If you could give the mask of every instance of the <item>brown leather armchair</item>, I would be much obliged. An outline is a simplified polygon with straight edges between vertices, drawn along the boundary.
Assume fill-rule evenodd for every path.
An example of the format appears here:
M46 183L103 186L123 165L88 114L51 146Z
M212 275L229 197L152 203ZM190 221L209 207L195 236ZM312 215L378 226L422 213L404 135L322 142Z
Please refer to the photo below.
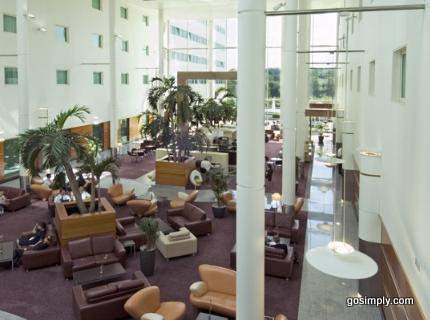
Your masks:
M39 268L55 265L60 265L60 248L57 244L56 246L50 247L46 249L40 250L28 250L24 251L21 260L23 267L26 271L34 269Z
M171 209L167 210L167 221L174 229L178 230L183 227L187 228L192 234L196 236L205 235L212 233L212 221L207 216L205 212L201 209L187 202L183 208Z
M156 286L151 286L138 291L127 300L124 306L125 311L134 319L141 320L145 320L145 314L154 313L158 314L164 317L164 320L182 320L185 315L186 307L184 303L175 301L167 302L160 302L160 289Z
M272 211L265 211L265 226L267 231L277 234L281 237L290 238L292 242L297 242L299 233L299 221L294 219L294 216L291 214L274 212Z
M226 316L234 318L236 315L236 272L233 270L211 265L204 264L199 266L200 282L193 283L190 287L190 301L192 305L199 309L210 310Z
M151 285L141 271L135 271L131 279L118 281L88 289L80 285L72 287L73 299L73 306L76 317L80 320L91 320L95 319L112 320L123 318L127 318L128 314L124 309L124 304L133 294L142 289Z
M193 204L197 197L199 192L198 190L195 190L188 194L181 192L179 192L176 198L170 201L170 207L173 208L180 208L184 207L186 203L188 203Z
M141 246L146 243L145 235L137 225L136 225L134 217L124 217L122 218L116 219L116 231L119 241L123 242L128 240L132 240L135 242L137 250Z
M126 203L130 210L132 215L139 217L147 217L154 216L157 212L158 208L156 203L154 203L149 200L140 200L136 199L134 200L130 200Z
M3 206L6 211L16 211L25 207L29 206L31 203L31 198L30 194L18 188L8 187L0 187L0 192L4 192L3 193L6 198L6 202Z
M226 207L227 211L230 213L236 213L236 200L234 200L233 193L230 191L226 191L228 192L223 193L222 197L222 201Z
M115 205L123 205L127 203L127 202L135 197L134 193L134 189L130 190L131 191L124 192L122 184L114 184L108 189L108 193L112 201Z
M73 272L95 267L102 264L109 264L119 262L124 266L126 262L126 253L124 247L120 242L109 235L104 236L98 236L83 238L82 239L69 241L69 243L61 249L61 260L64 274L66 278L73 278Z

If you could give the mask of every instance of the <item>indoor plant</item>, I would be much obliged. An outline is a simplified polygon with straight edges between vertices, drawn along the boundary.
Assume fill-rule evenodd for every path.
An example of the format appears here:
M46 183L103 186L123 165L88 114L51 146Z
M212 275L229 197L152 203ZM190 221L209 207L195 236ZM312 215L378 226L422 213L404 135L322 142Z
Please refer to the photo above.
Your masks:
M158 235L158 221L155 219L146 217L140 220L139 226L142 231L145 235L146 241L146 245L140 248L140 259L141 271L147 276L153 275L155 267L155 246Z
M212 206L214 217L219 218L225 217L226 207L222 200L223 193L228 190L227 179L227 175L225 175L222 168L216 168L218 169L213 169L209 171L208 176L209 174L209 180L212 190L215 194L216 202Z

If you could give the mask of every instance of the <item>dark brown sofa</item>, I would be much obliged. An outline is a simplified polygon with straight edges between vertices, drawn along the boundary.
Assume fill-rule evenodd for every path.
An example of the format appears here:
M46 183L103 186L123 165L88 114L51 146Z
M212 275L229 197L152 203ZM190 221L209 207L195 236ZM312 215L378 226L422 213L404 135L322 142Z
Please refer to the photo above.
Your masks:
M73 275L73 272L90 268L96 267L102 264L109 264L119 262L124 266L126 262L126 253L122 244L110 235L100 236L89 237L77 240L73 240L61 249L61 260L65 277L70 279Z
M287 254L283 249L273 247L265 246L265 274L269 276L279 277L287 279L291 277L293 269L294 259L294 246L288 246ZM234 246L230 253L230 265L232 269L236 269L236 246Z
M60 252L61 252L60 248L57 244L56 246L50 247L46 249L37 251L33 250L26 250L23 254L21 260L23 264L23 268L28 271L28 270L55 265L59 265L61 260L60 257Z
M141 229L136 225L134 217L124 217L122 218L116 219L116 232L119 240L122 242L129 240L133 240L136 245L136 250L146 243L145 236Z
M207 216L205 212L201 209L189 203L185 203L185 206L182 208L171 209L167 210L167 221L174 229L178 230L183 227L187 228L192 234L196 236L205 235L212 233L212 222Z
M277 234L281 237L286 238L290 238L291 242L295 243L298 241L299 229L299 221L295 219L293 214L281 213L270 211L265 211L265 227L267 231L273 233Z
M111 320L123 318L127 318L128 314L124 309L125 302L136 292L151 285L141 271L136 271L133 275L132 279L113 282L106 285L99 286L88 289L85 289L80 285L72 287L73 299L73 305L76 318L82 320L92 320L96 319Z
M31 203L31 198L30 194L18 188L0 186L0 192L3 192L5 197L6 197L6 201L5 205L3 205L5 210L8 211L16 211L25 207L29 206Z

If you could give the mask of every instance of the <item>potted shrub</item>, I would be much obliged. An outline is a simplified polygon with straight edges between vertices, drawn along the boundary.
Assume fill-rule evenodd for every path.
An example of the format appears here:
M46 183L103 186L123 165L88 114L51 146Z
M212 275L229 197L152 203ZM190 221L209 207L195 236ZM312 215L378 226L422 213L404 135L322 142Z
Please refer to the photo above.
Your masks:
M141 271L147 276L153 275L155 267L155 244L157 239L158 233L158 221L155 219L146 217L141 220L139 226L142 231L145 235L146 240L146 244L140 248L140 261Z
M323 145L324 143L324 130L325 126L324 123L320 123L315 126L315 127L318 131L318 139L319 145Z
M209 173L209 181L212 189L215 195L216 201L212 206L214 217L219 218L225 217L226 207L222 200L223 193L228 190L227 179L227 175L224 174L223 169L219 168L220 169L212 169Z

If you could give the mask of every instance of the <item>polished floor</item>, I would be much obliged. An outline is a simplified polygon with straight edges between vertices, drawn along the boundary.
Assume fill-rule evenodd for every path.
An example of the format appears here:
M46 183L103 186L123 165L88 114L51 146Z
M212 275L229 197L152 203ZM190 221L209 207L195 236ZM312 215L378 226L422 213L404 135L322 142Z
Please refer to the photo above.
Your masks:
M342 179L337 170L326 166L322 160L325 153L332 152L333 145L329 137L326 137L324 146L320 147L315 143L316 147L310 181L309 197L306 201L304 209L308 211L308 222L305 246L305 252L315 247L327 245L333 238L342 239L345 233L345 240L357 249L358 243L358 223L355 212L350 203L345 203L345 215L341 203L342 185ZM365 306L347 307L345 302L347 297L358 295L358 281L342 279L324 274L312 267L304 258L298 320L378 320L382 318L378 308ZM333 235L333 225L336 229Z

